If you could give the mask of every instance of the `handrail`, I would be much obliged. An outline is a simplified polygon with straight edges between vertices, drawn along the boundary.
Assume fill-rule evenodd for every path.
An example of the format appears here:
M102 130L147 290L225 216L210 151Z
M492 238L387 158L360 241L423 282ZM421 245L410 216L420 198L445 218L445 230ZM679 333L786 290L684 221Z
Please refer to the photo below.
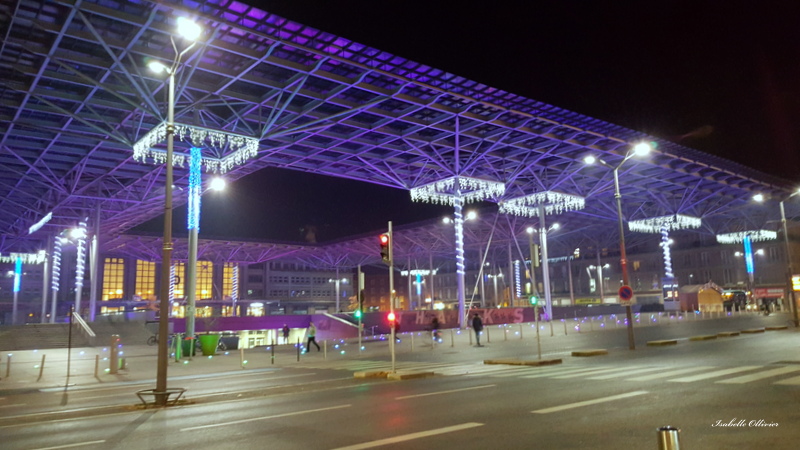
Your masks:
M329 313L323 313L323 315L332 319L334 319L340 322L353 327L358 328L358 325L355 324L351 322L336 316Z
M77 312L73 312L73 319L81 326L88 336L93 338L97 336L84 320Z

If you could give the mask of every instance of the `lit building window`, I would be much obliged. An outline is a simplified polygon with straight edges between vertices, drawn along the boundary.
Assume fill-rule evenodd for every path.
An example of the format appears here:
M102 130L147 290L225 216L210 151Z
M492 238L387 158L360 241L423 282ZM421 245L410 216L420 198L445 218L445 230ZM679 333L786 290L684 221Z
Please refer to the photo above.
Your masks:
M196 274L197 274L196 285L196 300L211 299L212 297L213 275L213 263L208 261L197 261Z
M120 258L106 258L104 262L104 271L102 293L102 300L106 301L114 299L122 299L124 294L123 288L124 272L124 260Z
M233 297L233 292L232 294L233 286L233 279L234 267L237 265L234 263L225 263L223 267L223 285L222 294L223 298Z
M155 292L155 282L156 266L155 262L137 260L136 262L135 295L144 300L152 301L156 299Z

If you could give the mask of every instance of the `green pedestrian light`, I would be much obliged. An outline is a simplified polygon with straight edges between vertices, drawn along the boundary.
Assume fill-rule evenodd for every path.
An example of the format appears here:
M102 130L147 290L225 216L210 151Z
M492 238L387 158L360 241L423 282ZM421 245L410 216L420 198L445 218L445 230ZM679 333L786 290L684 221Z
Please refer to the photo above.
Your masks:
M530 304L534 306L538 305L538 301L539 301L538 297L534 295L533 295L529 297Z

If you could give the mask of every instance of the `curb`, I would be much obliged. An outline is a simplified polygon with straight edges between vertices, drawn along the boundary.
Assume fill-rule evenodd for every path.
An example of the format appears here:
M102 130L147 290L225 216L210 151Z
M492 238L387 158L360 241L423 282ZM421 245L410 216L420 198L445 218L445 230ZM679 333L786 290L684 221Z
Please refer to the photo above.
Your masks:
M769 326L765 328L765 330L770 331L781 330L788 329L788 326L786 325L782 325L784 326Z
M718 335L701 335L699 336L694 336L689 338L690 341L700 341L717 339Z
M728 337L739 336L740 333L738 332L733 331L729 331L727 332L721 332L716 335L719 337Z
M593 350L573 351L571 354L572 356L577 357L586 357L603 355L607 355L608 351L604 349L591 349Z
M547 360L538 360L534 361L526 360L484 360L485 365L495 364L500 365L506 365L529 366L534 366L553 365L562 363L562 359L551 359Z
M750 329L742 330L741 333L746 334L750 334L761 333L765 332L765 329L763 328L758 328L754 329Z
M674 339L672 340L661 340L649 341L647 342L647 346L661 346L676 345L678 340Z
M435 375L434 372L408 372L404 373L391 373L387 375L387 379L392 380L402 380L422 378L432 377Z

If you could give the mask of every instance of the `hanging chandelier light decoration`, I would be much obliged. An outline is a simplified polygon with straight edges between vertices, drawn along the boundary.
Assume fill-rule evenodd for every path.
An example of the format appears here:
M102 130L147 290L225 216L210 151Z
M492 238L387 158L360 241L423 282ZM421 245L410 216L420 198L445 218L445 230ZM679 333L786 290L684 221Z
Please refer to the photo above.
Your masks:
M535 217L539 215L539 206L542 205L546 215L557 214L569 211L582 210L585 206L585 199L579 196L552 191L544 191L504 201L499 206L499 211L502 213L528 217Z
M0 263L15 263L18 259L24 264L39 264L45 261L46 257L46 252L42 250L36 253L9 253L8 255L4 255L0 252Z
M488 198L501 196L505 191L505 184L501 182L491 181L471 177L461 176L455 176L410 189L412 201L417 201L451 206L455 205L456 197L460 197L462 203L470 203L487 199Z
M700 218L678 214L663 216L637 220L628 221L629 230L637 232L654 233L660 233L664 227L668 231L672 231L692 228L695 229L700 227L702 222Z
M228 149L228 154L221 158L203 157L202 164L207 172L223 174L235 167L244 164L247 160L256 156L259 148L259 139L225 131L213 130L197 126L175 123L175 135L179 140L187 142L194 147L207 148ZM166 122L162 122L150 131L133 145L135 161L146 162L150 160L155 164L165 164L167 151L153 148L166 140ZM188 154L173 153L173 166L183 167L190 158Z
M754 230L737 232L720 234L716 235L717 241L722 244L742 243L748 236L752 242L764 241L777 239L777 232L768 230L760 229L762 230Z

